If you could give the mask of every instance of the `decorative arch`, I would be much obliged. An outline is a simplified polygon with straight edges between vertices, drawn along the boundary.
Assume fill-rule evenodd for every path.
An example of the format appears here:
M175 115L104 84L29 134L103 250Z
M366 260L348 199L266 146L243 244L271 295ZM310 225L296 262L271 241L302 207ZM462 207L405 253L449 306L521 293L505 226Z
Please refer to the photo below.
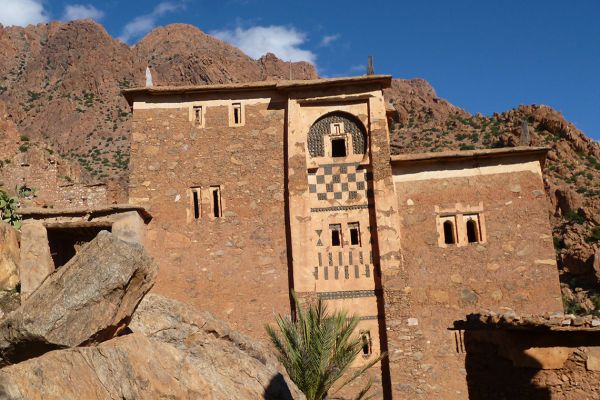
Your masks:
M344 127L344 132L352 135L352 154L366 154L366 143L367 137L365 128L361 121L353 115L345 112L337 111L327 114L319 118L311 127L308 134L308 149L311 157L325 157L325 137L331 134L331 124L342 123Z

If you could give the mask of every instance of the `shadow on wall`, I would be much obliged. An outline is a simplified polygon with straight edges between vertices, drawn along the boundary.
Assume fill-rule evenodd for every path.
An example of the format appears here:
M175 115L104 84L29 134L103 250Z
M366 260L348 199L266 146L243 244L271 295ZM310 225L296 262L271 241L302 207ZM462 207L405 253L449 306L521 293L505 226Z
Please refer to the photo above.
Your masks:
M548 388L536 386L532 380L542 366L534 359L521 352L524 361L533 365L537 364L538 368L533 367L529 368L515 367L512 361L499 355L499 344L479 340L480 331L474 332L468 331L464 333L464 344L466 352L465 368L467 373L467 380L469 400L544 400L551 399L551 393Z
M293 397L290 391L286 381L281 373L277 373L277 374L273 376L267 387L263 396L265 400L293 400Z

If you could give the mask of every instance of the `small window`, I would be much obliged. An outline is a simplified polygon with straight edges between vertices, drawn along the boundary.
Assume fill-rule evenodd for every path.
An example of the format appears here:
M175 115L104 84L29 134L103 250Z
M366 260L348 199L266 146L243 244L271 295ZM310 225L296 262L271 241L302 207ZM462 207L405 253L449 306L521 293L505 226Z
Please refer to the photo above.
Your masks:
M361 331L360 336L361 334L362 352L363 356L369 356L372 352L372 342L371 338L370 333L369 331Z
M332 156L333 157L346 157L347 153L346 152L346 139L344 138L335 138L331 140Z
M339 123L335 123L333 126L333 131L332 133L336 134L340 134L342 132L341 128L341 124Z
M341 224L330 224L329 227L331 234L331 246L333 246L337 247L342 246L341 228Z
M233 114L232 117L233 121L232 121L234 125L239 125L243 124L242 108L241 103L233 103L232 106L232 110Z
M212 209L213 217L218 218L222 216L222 212L221 195L220 186L211 186L210 191L211 191L211 195Z
M194 106L193 109L193 113L195 125L199 126L203 125L203 123L202 106Z
M189 189L190 198L189 198L188 221L201 219L201 188L197 187L193 187Z
M443 222L444 239L444 243L447 244L455 244L456 242L456 234L455 225L453 221L449 219L448 219Z
M476 215L465 215L466 222L466 226L467 238L469 243L476 243L480 241L480 230L478 216Z
M360 246L361 241L360 234L360 230L359 223L357 222L355 223L350 223L348 224L350 235L350 244L354 246Z

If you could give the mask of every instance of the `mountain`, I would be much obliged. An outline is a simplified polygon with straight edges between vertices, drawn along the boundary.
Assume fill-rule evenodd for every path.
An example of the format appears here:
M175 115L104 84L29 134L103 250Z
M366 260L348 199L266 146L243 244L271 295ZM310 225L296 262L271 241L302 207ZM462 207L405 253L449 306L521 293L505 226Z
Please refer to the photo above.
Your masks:
M156 28L132 48L113 38L99 25L89 19L65 23L56 22L25 27L0 27L0 141L5 152L0 157L0 179L11 183L7 188L12 191L15 174L25 180L30 172L23 172L19 166L52 172L55 186L109 182L117 193L112 198L122 200L128 172L130 121L129 107L120 93L120 89L144 85L146 66L151 66L155 85L224 83L288 78L309 79L318 77L314 67L305 62L287 63L269 53L256 61L239 50L189 25L177 24ZM438 97L432 87L422 79L395 79L385 95L396 111L392 129L392 152L399 153L514 146L518 145L525 128L531 144L551 147L544 171L564 298L569 310L582 312L600 309L600 286L595 272L600 272L600 145L587 137L557 111L542 105L529 105L489 116L473 115ZM42 198L37 201L51 203L60 193Z
M299 79L317 78L316 70L306 62L286 63L269 53L258 60L252 59L236 48L208 35L189 25L176 24L155 29L132 48L112 38L102 26L91 20L80 20L67 23L54 22L25 27L0 27L0 96L20 133L32 140L43 140L55 152L64 158L78 162L84 170L84 177L87 181L115 179L122 182L126 180L129 155L130 114L128 105L120 93L121 89L145 84L145 68L151 66L155 84L196 84L240 82L292 77Z

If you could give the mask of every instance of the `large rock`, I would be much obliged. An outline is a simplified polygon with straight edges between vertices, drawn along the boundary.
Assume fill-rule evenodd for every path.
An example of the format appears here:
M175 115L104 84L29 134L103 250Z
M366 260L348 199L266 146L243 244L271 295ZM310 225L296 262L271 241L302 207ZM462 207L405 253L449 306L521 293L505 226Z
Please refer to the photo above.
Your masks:
M131 334L108 341L96 347L82 347L49 352L41 357L3 368L0 372L0 398L5 399L50 400L57 399L198 399L258 399L262 397L243 386L254 378L251 374L237 377L238 386L230 386L209 380L203 370L205 366L196 364L186 353L168 344L154 342L139 334Z
M0 221L0 290L4 291L8 290L12 290L16 288L19 282L19 278L18 271L20 250L19 245L19 232L14 229L9 225L2 221Z
M4 362L14 363L36 356L53 349L99 343L115 336L127 326L133 312L143 297L152 286L157 272L157 268L150 256L146 254L141 245L124 242L107 232L100 232L96 238L85 246L65 265L49 276L35 292L16 310L8 315L0 324L0 354Z
M199 312L182 303L153 294L148 294L140 304L134 315L130 325L132 331L142 333L156 342L167 343L186 353L193 364L202 370L204 378L231 395L229 398L244 399L278 399L305 398L290 380L279 372L280 366L267 348L256 341L234 331L225 323L216 319L209 312Z

